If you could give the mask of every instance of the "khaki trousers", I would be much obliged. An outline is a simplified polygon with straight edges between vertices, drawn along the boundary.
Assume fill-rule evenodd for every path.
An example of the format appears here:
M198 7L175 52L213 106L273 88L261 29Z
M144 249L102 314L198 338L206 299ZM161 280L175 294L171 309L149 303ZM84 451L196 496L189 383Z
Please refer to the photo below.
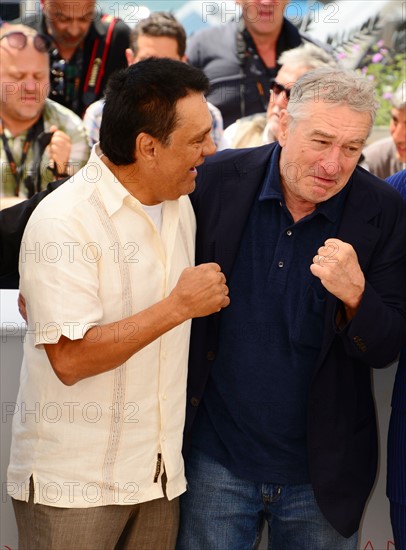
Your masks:
M29 502L12 499L19 533L19 550L174 550L179 523L179 498L168 501L166 497L135 505L115 505L86 508L60 508L33 503L34 492L32 480L31 481Z

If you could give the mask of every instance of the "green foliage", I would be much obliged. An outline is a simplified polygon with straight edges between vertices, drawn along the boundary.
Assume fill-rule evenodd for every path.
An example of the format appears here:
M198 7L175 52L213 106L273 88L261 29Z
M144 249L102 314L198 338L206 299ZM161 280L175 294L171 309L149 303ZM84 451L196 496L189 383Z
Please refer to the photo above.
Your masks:
M406 57L404 53L398 53L385 47L383 41L379 41L376 45L371 48L363 58L360 71L375 82L377 99L379 103L375 125L378 126L389 126L391 109L391 99L396 90L399 86L406 78Z

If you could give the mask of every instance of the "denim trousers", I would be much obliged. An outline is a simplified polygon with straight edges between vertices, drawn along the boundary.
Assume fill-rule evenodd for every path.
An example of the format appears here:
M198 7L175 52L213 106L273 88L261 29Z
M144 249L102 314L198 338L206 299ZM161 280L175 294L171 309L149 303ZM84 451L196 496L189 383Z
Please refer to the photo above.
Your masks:
M176 550L255 550L259 545L265 520L268 525L268 550L356 550L358 533L349 538L342 537L324 517L317 505L311 485L283 485L253 482L238 478L216 461L194 448L186 461L186 475L188 482L188 491L181 496L181 507L180 526Z

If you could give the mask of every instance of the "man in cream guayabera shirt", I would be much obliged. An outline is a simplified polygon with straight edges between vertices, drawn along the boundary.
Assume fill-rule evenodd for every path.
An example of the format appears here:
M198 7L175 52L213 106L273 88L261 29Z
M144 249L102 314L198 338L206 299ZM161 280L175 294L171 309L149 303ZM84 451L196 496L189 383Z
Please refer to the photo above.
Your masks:
M210 137L211 119L204 97L209 82L202 72L183 63L166 59L147 59L113 76L107 93L100 138L85 168L40 203L27 224L20 252L21 291L27 302L28 327L20 390L14 418L11 458L8 474L8 489L13 501L20 537L19 548L50 550L72 548L107 550L114 548L167 549L174 547L178 523L178 497L186 488L181 448L184 419L186 376L190 319L220 310L229 304L228 290L219 266L213 263L194 267L195 218L187 195L194 189L197 165L216 150Z

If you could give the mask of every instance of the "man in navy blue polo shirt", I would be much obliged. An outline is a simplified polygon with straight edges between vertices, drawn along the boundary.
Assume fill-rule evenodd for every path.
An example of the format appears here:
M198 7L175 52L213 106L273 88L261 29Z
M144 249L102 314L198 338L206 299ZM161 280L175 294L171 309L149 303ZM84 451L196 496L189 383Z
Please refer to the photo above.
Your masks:
M371 388L371 368L381 368L395 359L406 337L406 208L398 194L385 183L356 165L373 123L375 112L374 88L369 81L353 73L329 68L308 72L293 86L287 110L281 111L279 142L265 147L219 152L200 169L192 199L198 225L196 262L217 261L228 279L231 303L227 310L193 322L190 353L185 441L186 471L189 489L182 499L178 549L245 550L257 546L263 524L266 519L273 550L355 550L362 512L375 479L377 463L376 419Z

